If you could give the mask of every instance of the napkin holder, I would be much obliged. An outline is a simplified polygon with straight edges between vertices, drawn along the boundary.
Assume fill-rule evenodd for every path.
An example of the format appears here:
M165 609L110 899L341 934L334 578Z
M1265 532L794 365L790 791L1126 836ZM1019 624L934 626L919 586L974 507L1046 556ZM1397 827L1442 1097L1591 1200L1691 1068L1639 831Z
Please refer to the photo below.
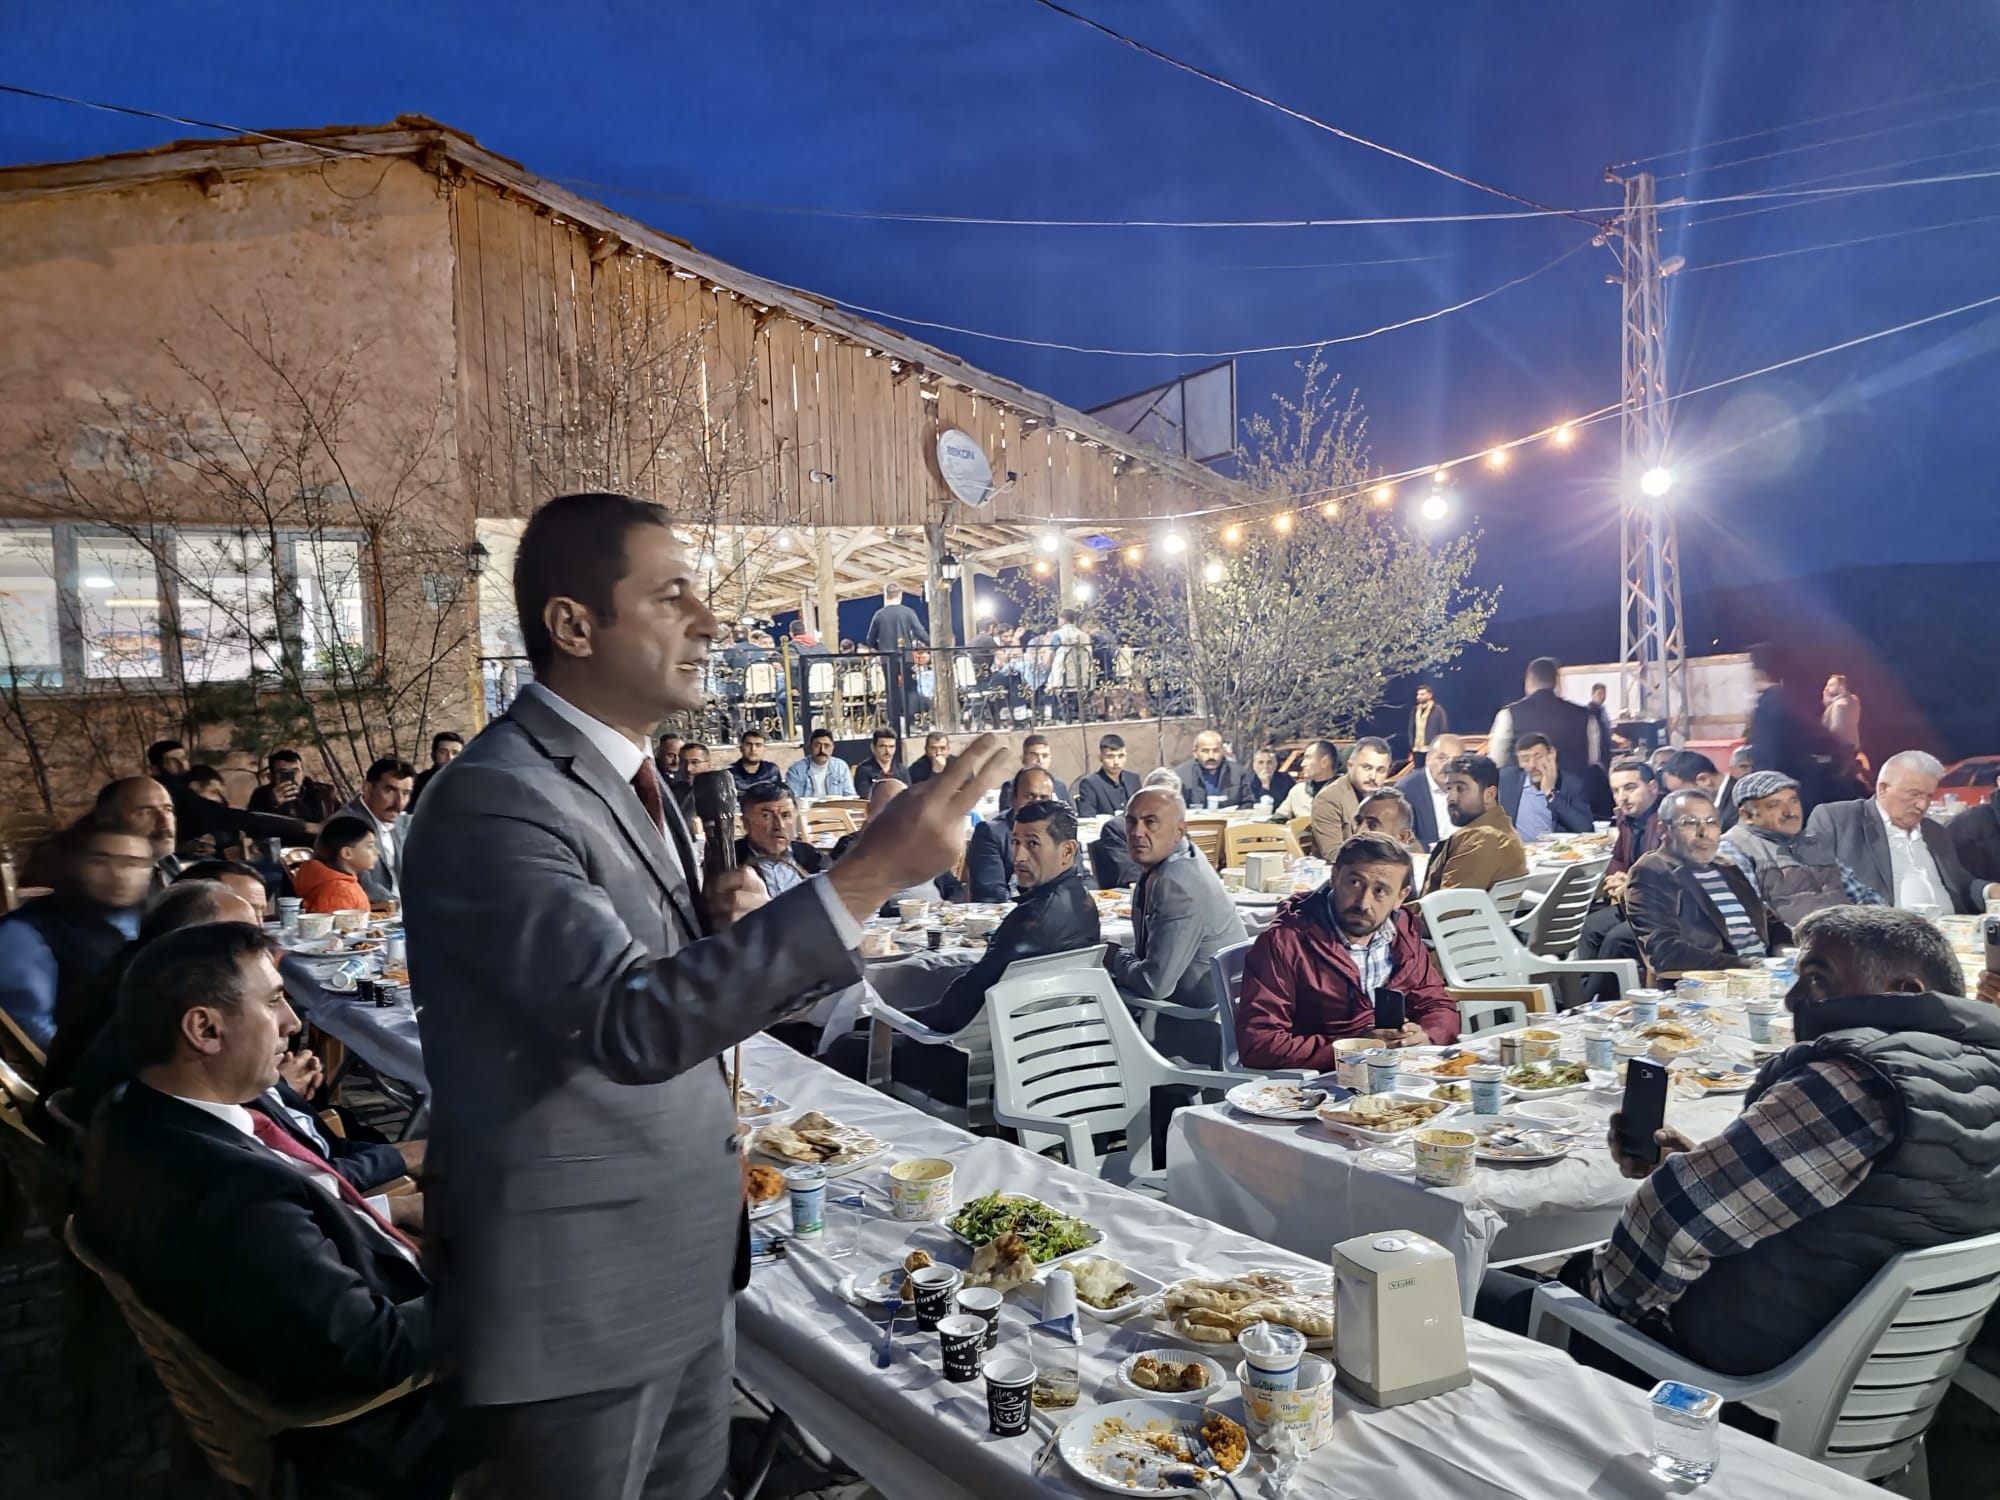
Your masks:
M1283 853L1263 852L1250 852L1244 856L1245 888L1258 893L1270 893L1284 888L1286 857Z
M1336 1290L1336 1379L1351 1392L1377 1407L1394 1406L1440 1394L1470 1383L1455 1257L1435 1242L1408 1230L1355 1236L1332 1247Z

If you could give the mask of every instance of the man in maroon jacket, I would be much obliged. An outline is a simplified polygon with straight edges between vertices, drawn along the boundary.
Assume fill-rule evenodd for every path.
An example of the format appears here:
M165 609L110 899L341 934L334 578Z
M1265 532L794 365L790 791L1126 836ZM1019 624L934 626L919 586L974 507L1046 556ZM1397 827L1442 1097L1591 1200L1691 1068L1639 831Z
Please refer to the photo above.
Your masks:
M1385 835L1362 832L1341 846L1327 885L1283 903L1271 925L1257 939L1245 967L1236 1023L1243 1064L1251 1067L1333 1069L1335 1040L1372 1035L1391 1047L1454 1042L1460 1033L1459 1015L1435 961L1422 940L1418 915L1402 905L1411 889L1412 867L1408 851ZM1399 1031L1375 1026L1375 996L1387 988L1404 994L1408 1018Z

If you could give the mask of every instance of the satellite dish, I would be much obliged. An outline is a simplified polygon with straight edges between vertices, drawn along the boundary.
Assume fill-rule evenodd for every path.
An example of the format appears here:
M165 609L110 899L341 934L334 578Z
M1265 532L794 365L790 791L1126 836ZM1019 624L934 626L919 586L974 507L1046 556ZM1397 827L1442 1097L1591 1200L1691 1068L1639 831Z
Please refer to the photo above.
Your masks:
M988 503L996 492L990 462L978 443L962 430L948 429L939 434L936 448L939 471L947 487L956 498L970 506L982 506Z

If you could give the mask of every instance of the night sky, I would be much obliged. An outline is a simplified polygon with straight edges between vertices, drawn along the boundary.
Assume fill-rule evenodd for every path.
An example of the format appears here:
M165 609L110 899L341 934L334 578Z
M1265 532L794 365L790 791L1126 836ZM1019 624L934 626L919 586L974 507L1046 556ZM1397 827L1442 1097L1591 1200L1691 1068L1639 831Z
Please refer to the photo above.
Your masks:
M1584 246L1548 272L1465 311L1328 352L1368 407L1376 462L1390 470L1474 450L1617 399L1618 303L1612 256L1568 218L1292 229L1057 228L931 224L760 211L750 204L1011 217L1257 219L1506 212L1515 205L1326 134L1134 52L1030 0L909 4L525 5L486 1L409 6L25 5L0 15L0 81L256 127L313 126L425 113L735 264L863 306L1019 337L1144 350L1223 351L1347 334L1458 302ZM1987 3L1798 3L1334 5L1287 0L1076 0L1094 18L1320 118L1552 206L1598 209L1619 201L1605 166L1660 153L1661 197L1699 198L2000 170L2000 10ZM2000 305L1682 402L1675 415L1674 463L1690 589L1862 564L2000 559L1993 503ZM1665 214L1662 253L1687 259L1670 284L1671 387L1682 390L2000 293L2000 176L1815 200L1763 198ZM1566 453L1524 452L1504 475L1471 473L1461 514L1484 527L1481 578L1504 586L1503 617L1616 600L1616 423L1604 423ZM1211 360L1083 356L912 328L983 367L1086 407ZM0 160L25 163L142 147L196 131L0 95ZM1296 381L1288 353L1241 361L1243 410Z

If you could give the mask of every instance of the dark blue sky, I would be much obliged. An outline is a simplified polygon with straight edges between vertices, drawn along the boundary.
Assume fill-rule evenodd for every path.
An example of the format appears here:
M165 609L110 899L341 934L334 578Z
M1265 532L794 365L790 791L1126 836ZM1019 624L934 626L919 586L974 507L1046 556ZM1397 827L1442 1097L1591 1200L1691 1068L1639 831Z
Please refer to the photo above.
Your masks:
M462 4L253 7L100 2L17 6L0 15L0 80L263 128L373 121L419 111L464 129L542 175L625 186L595 196L752 270L873 308L1024 337L1137 349L1227 350L1351 333L1461 300L1545 263L1589 233L1568 220L1272 230L970 227L769 213L645 194L861 209L1081 218L1371 216L1506 210L1505 202L1349 144L1150 60L1028 0L836 5ZM1568 208L1615 203L1605 165L1660 152L1661 195L1718 195L2000 169L2000 11L1988 3L1767 0L1738 4L1313 4L1298 0L1076 0L1094 17L1328 121L1525 195ZM2000 559L1993 495L2000 308L1990 308L1682 403L1674 443L1690 586L1872 562ZM1667 214L1663 253L1688 259L1671 284L1671 382L1682 390L2000 292L2000 177L1807 203L1775 198ZM1375 457L1387 469L1456 454L1617 399L1618 311L1609 252L1587 248L1545 275L1451 317L1329 351L1368 407ZM1461 492L1486 534L1481 572L1516 614L1616 599L1615 424L1603 424L1567 454L1524 453L1504 477L1477 474ZM914 329L979 364L1084 407L1208 361L1079 356ZM144 146L191 131L0 95L0 161L48 160ZM1296 383L1288 354L1241 362L1243 408ZM1689 145L1880 104L1879 109L1689 154ZM1873 242L1811 253L1782 252L1876 236Z

